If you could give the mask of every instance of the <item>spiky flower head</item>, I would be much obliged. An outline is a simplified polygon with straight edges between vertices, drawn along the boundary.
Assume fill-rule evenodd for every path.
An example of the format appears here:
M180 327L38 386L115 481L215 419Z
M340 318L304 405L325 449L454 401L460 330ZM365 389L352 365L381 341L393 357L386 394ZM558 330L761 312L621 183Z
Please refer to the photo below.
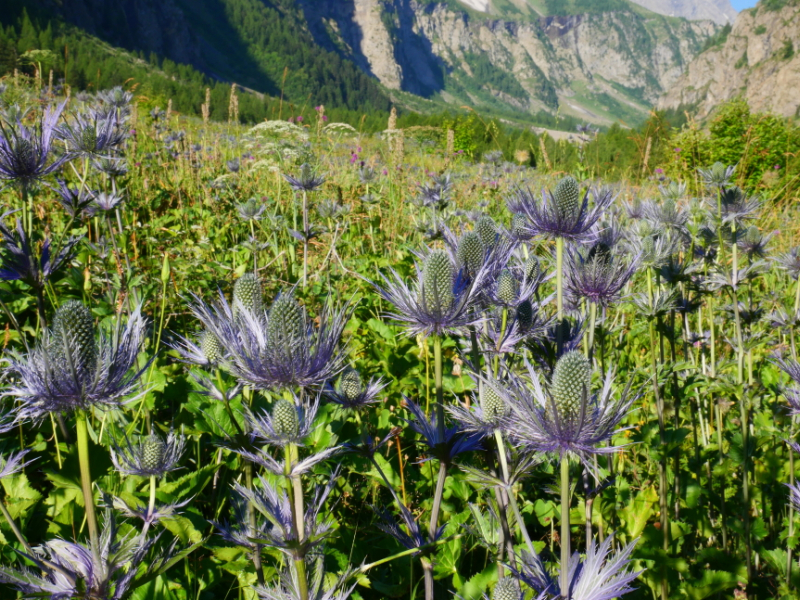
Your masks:
M780 268L786 270L792 279L797 280L800 275L800 247L792 247L789 252L780 255L774 259Z
M112 461L115 467L120 473L145 477L160 477L169 472L177 469L185 447L185 438L170 432L166 438L151 430L150 434L132 437L125 436L123 441L119 443L115 442L112 448L111 455Z
M529 254L528 258L525 261L524 265L525 277L529 280L534 280L538 279L541 274L541 267L539 259L533 254Z
M275 404L272 411L272 421L275 433L279 436L291 439L295 439L300 430L297 412L294 404L284 399L280 399Z
M422 283L419 290L418 302L432 313L443 314L451 310L455 301L454 286L456 274L453 266L447 253L442 250L435 250L426 257L424 264L422 276Z
M263 299L261 282L255 274L248 272L237 279L234 285L233 296L234 313L238 313L238 310L245 309L256 317L260 316L263 311Z
M308 163L304 163L300 168L300 171L296 177L284 174L284 177L290 185L296 191L314 191L323 185L326 179L324 176L320 176L315 173L315 169Z
M521 592L519 584L513 576L508 575L501 578L496 584L492 592L491 600L519 600L521 596Z
M44 112L38 124L33 127L24 126L19 118L12 122L0 120L0 180L11 180L26 188L58 169L70 158L67 154L50 161L52 154L52 145L57 124L66 102L54 107L48 107Z
M102 332L96 337L93 320L88 310L79 301L69 301L58 309L51 328L38 346L24 356L12 352L5 373L15 382L7 393L22 400L20 415L24 418L40 419L49 413L95 407L118 407L123 399L134 391L143 372L147 369L147 365L131 372L143 342L146 326L139 307L132 313L124 330L109 337Z
M379 393L384 389L386 384L381 380L372 380L365 384L360 373L352 367L347 367L341 374L336 389L331 386L326 390L326 396L335 403L345 408L356 409L361 409L377 401Z
M93 109L86 113L75 115L71 121L64 124L56 130L57 137L65 142L69 153L73 156L91 157L99 155L105 155L122 144L126 137L126 131L120 127L120 121L116 110L112 109L102 110Z
M511 409L511 415L507 422L509 436L518 444L542 452L553 452L560 455L573 454L580 458L591 472L595 472L594 466L588 457L593 454L614 452L619 449L601 444L611 438L619 424L626 415L635 397L629 393L630 383L619 396L612 394L614 379L611 371L607 372L601 391L595 395L591 393L591 367L587 358L577 351L568 351L559 359L553 372L549 386L545 387L531 364L526 362L527 372L525 378L511 374L503 388L496 388Z
M256 389L282 389L288 387L318 388L337 375L344 365L345 350L339 343L343 329L350 315L350 307L346 306L340 311L334 312L326 308L317 315L318 326L311 326L304 310L290 292L278 295L267 314L242 310L234 318L234 311L221 295L220 302L214 306L208 306L196 297L191 309L207 331L215 336L225 352L224 367L243 384L252 386Z
M516 309L515 316L521 330L524 333L528 331L532 325L534 320L534 306L530 299L528 299L519 303Z
M261 219L266 209L266 205L255 198L250 198L244 203L237 205L237 210L241 219L245 221L256 221Z
M508 201L509 209L514 213L524 214L526 218L526 232L531 235L540 235L550 238L561 238L579 241L591 235L593 228L614 199L610 190L605 189L587 191L581 200L579 185L573 177L566 177L559 182L552 194L543 193L541 201L529 190L518 189ZM594 207L589 210L589 200L590 192L594 200Z
M477 220L475 227L475 231L478 235L483 247L488 250L493 248L496 244L498 232L497 226L493 219L487 215L483 215Z
M698 168L698 172L705 185L710 188L723 188L728 186L736 170L736 166L727 166L717 160L710 168L706 169Z
M457 333L481 319L476 309L487 279L488 266L485 262L473 276L461 264L457 270L455 265L457 250L455 242L451 240L452 258L447 251L425 249L418 254L421 262L417 262L417 280L410 286L391 268L391 278L384 276L384 287L374 285L384 299L395 306L395 311L387 315L405 324L409 335L437 335L447 333Z
M510 231L509 232L511 237L517 241L525 241L530 239L531 235L527 228L527 220L524 214L517 213L513 213L512 216Z
M339 384L339 390L345 398L351 401L355 399L363 390L363 383L359 373L356 369L350 368L345 369L340 377Z
M456 252L457 265L465 270L468 275L472 278L479 271L484 262L486 255L486 251L477 232L473 231L464 233L459 240Z
M305 315L301 306L291 294L281 294L275 300L270 309L266 332L267 338L267 343L278 351L290 355L300 340L304 337L306 328Z
M624 259L614 254L608 246L602 243L598 243L591 247L588 251L578 248L571 249L568 255L567 266L564 287L573 305L581 299L602 306L606 306L622 298L622 291L637 269L639 264L639 255L629 260ZM651 251L656 252L654 246Z
M4 212L0 217L0 234L2 238L0 245L0 279L9 281L20 280L38 290L42 290L52 275L62 266L72 260L76 253L76 247L82 238L74 237L65 240L56 255L51 255L51 238L44 238L39 249L36 240L29 237L20 219L16 219L16 228L12 229L5 224L5 218L17 211Z

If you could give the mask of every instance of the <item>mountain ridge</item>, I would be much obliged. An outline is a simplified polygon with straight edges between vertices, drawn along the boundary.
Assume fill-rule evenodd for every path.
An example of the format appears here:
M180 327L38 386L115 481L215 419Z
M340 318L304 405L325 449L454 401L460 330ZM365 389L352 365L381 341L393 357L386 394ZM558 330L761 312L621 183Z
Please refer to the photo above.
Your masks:
M707 117L722 103L740 97L747 101L751 108L759 112L771 112L787 117L800 116L800 97L796 92L800 84L800 54L795 46L800 37L800 0L762 0L754 8L742 11L726 37L693 59L684 74L676 81L675 86L659 99L657 106L663 109L679 109L690 106L702 118Z

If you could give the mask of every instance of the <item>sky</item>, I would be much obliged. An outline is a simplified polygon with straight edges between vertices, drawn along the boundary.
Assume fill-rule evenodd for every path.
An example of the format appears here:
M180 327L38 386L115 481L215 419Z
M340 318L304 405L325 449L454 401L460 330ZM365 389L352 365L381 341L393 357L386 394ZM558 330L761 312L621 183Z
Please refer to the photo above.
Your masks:
M753 7L757 2L757 0L731 0L731 5L738 11Z

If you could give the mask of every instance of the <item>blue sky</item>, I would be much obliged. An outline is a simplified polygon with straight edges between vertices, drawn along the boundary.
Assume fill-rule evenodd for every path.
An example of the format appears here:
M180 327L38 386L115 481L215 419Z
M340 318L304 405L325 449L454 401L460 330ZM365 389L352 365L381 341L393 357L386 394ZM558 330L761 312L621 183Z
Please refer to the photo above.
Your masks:
M731 0L732 6L738 11L755 6L757 0Z

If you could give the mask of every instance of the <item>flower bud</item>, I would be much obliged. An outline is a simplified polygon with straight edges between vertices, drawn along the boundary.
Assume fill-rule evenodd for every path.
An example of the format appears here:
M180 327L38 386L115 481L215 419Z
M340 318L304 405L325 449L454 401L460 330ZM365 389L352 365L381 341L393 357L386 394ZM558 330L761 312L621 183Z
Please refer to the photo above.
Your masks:
M298 340L303 337L305 330L305 322L303 310L294 298L288 294L282 294L275 299L269 313L269 319L267 325L267 341L270 346L284 348L293 349Z
M553 373L550 391L558 414L557 419L566 424L576 423L579 418L583 404L588 397L591 383L591 368L588 358L578 351L570 351L559 358Z
M455 300L453 289L455 275L453 266L447 253L441 250L437 250L430 253L425 261L422 277L422 286L420 292L420 303L424 305L427 310L439 313L446 313L451 309Z
M234 284L233 296L234 300L234 313L237 313L237 309L244 308L251 312L254 316L258 316L263 310L263 301L261 283L257 276L249 272L242 275Z
M569 223L574 223L577 219L579 215L581 206L580 201L580 191L578 183L573 177L567 176L560 180L553 193L557 214L562 221Z
M487 422L496 423L507 412L505 402L495 389L488 385L484 385L480 399L480 403L484 418Z
M492 600L519 600L520 596L520 589L518 584L514 577L510 576L505 576L497 582L492 593Z
M222 348L217 337L211 332L206 331L202 334L201 341L201 349L204 356L210 363L215 363L220 359L222 352Z
M297 410L294 404L284 399L280 399L275 403L272 413L272 425L274 430L277 435L290 439L296 438L299 433L299 423Z
M141 465L144 470L153 472L158 471L162 464L166 451L166 443L158 434L151 434L143 438L141 443L142 453L142 458Z
M477 232L467 232L461 236L456 253L456 258L460 268L464 268L469 276L474 277L484 263L485 251L482 243L480 237Z
M479 218L475 226L475 231L479 237L484 249L492 249L496 244L498 231L495 222L491 217L484 215Z
M503 269L499 275L497 281L497 297L504 306L509 306L514 304L518 295L518 282L509 269Z
M363 386L361 377L358 371L352 368L347 368L342 374L340 378L339 385L340 392L347 400L352 401L356 400L363 390Z
M96 366L97 354L94 321L89 311L80 301L71 300L66 302L56 311L53 321L54 355L62 368L72 371L79 375L93 373Z

